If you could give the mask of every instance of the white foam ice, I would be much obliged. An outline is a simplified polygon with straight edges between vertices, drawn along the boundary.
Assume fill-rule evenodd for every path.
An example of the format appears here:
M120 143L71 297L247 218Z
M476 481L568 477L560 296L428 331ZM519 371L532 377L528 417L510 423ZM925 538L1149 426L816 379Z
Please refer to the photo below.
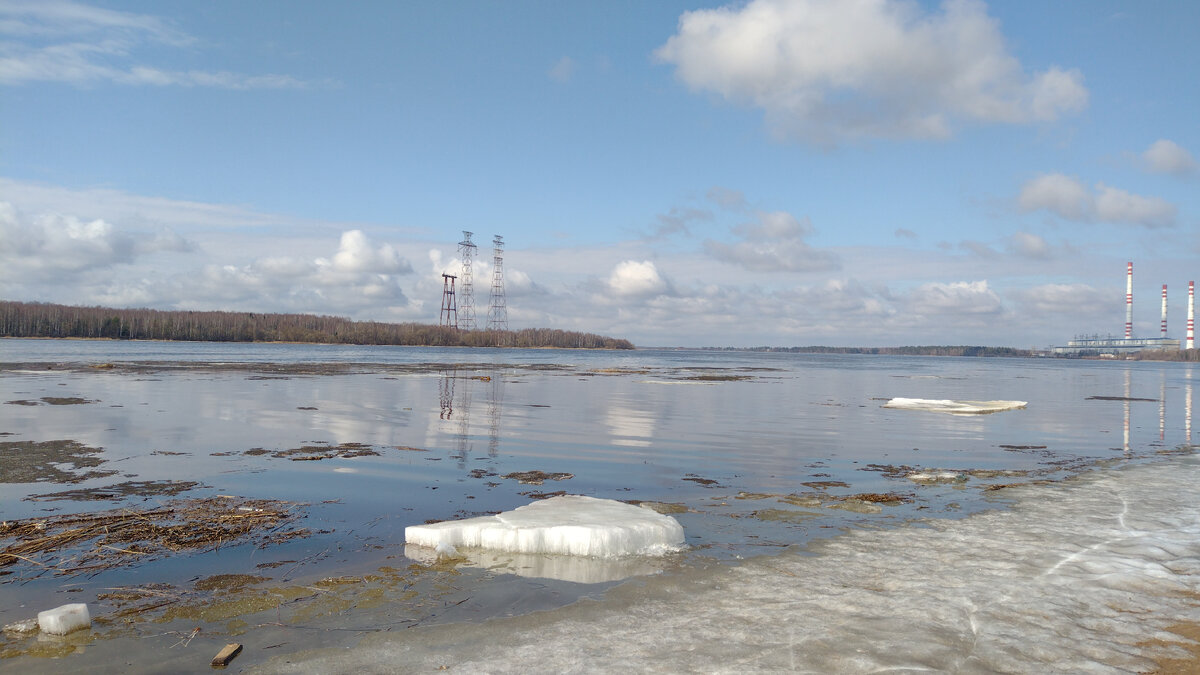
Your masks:
M881 407L887 408L930 411L959 415L972 415L987 414L1023 408L1027 406L1027 401L1003 400L977 401L973 400L947 400L904 398L899 397L891 399Z
M441 625L373 635L354 649L293 654L266 664L264 672L430 671L443 666L462 672L526 672L531 664L547 672L669 671L690 672L788 671L842 673L895 671L1120 673L1152 671L1157 657L1183 655L1162 643L1183 640L1165 628L1179 622L1200 622L1200 507L1194 488L1200 480L1200 458L1192 456L1150 465L1105 470L1059 484L1010 489L1015 505L957 520L931 520L891 530L855 530L811 546L811 555L786 553L737 565L651 577L610 590L602 601L483 623Z
M577 495L564 495L534 502L497 515L405 527L406 543L435 548L442 545L516 553L607 557L661 555L681 548L684 541L683 529L675 519L644 508L616 501Z

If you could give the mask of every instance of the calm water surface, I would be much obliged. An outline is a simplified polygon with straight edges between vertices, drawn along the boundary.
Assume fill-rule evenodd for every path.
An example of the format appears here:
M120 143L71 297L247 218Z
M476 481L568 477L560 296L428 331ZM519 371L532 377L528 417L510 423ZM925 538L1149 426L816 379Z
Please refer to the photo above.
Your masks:
M1200 376L1192 365L1031 359L977 359L650 350L619 352L34 340L0 340L0 444L12 453L23 443L70 440L96 450L97 468L120 473L66 485L41 478L0 485L0 518L5 520L161 503L165 496L141 494L106 501L45 499L44 494L135 481L197 481L189 497L223 494L303 502L313 536L264 549L237 546L206 554L178 556L86 578L56 576L25 567L0 579L0 624L70 601L92 602L103 589L150 582L179 586L209 575L263 573L261 564L285 561L289 575L314 579L407 565L402 532L406 525L507 510L552 491L677 505L690 551L642 572L717 564L773 553L851 528L890 526L923 516L954 517L1003 505L1003 493L987 486L1064 477L1102 461L1142 461L1191 442L1192 385ZM527 578L504 569L463 568L430 621L476 620L559 605L606 589L609 584ZM881 407L890 397L1028 401L1026 409L969 418ZM271 455L297 447L360 444L379 454L306 462ZM312 625L366 627L391 615L361 611L349 618L344 610L313 616ZM572 473L571 479L530 486L502 476L529 470ZM896 494L904 503L874 507L836 500L864 493ZM331 629L313 638L278 637L286 646L352 639ZM955 473L956 480L928 486L906 476L935 469ZM789 494L819 499L807 509L779 500ZM138 636L175 629L163 621L134 631ZM212 625L212 635L235 634L228 624ZM73 398L89 402L57 405L44 401Z

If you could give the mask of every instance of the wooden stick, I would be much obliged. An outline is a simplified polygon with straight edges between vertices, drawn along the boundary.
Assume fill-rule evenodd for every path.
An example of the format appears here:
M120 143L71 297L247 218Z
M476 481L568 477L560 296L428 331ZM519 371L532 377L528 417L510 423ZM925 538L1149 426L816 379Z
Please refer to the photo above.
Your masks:
M212 659L211 664L214 667L224 668L242 649L242 645L238 643L229 643Z

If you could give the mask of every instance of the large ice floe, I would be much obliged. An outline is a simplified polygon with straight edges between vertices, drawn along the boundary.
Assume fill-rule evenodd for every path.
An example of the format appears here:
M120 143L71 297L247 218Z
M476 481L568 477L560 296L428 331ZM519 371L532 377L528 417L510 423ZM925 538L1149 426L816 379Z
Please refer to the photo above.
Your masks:
M931 411L959 415L972 415L987 414L1023 408L1027 406L1027 401L1005 400L975 401L971 400L947 400L904 398L892 398L882 406L886 408Z
M1014 505L956 520L929 520L896 529L855 530L812 545L806 555L790 553L754 559L732 567L717 566L645 578L610 589L602 601L581 602L562 609L479 623L439 625L369 636L355 648L292 654L264 665L264 672L426 672L442 668L463 672L527 672L530 667L553 672L716 672L783 671L831 673L904 672L994 673L1113 673L1154 671L1158 659L1184 656L1181 637L1165 629L1177 623L1200 622L1200 502L1194 498L1200 479L1200 458L1189 455L1150 465L1103 470L1059 484L1008 489Z
M675 519L648 509L616 501L577 495L564 495L534 502L497 515L405 527L405 542L432 548L465 547L520 554L544 554L616 558L626 556L656 556L680 549L684 542L683 529Z

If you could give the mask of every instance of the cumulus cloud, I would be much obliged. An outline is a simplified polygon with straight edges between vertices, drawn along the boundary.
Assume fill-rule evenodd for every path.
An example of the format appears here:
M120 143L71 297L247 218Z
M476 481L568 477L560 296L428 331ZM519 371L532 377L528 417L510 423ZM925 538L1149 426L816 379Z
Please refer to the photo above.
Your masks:
M1196 162L1189 152L1174 142L1166 139L1161 139L1154 142L1147 150L1142 153L1142 158L1147 168L1152 172L1179 175L1191 173L1196 169Z
M934 283L923 284L912 290L907 297L907 302L912 312L919 315L994 315L1003 312L1003 306L1000 298L990 287L986 280L968 282Z
M193 38L153 16L87 6L65 0L47 0L34 2L0 2L0 33L9 38L0 54L0 84L14 85L39 81L57 82L81 86L104 82L138 86L177 86L234 89L272 89L305 87L306 83L290 76L277 74L249 75L224 71L176 71L139 63L135 53L155 47L184 47L196 43Z
M1044 260L1052 257L1051 247L1045 239L1038 235L1022 231L1014 234L1008 241L1008 250L1013 253L1027 258L1040 259Z
M785 212L757 212L755 221L734 227L732 232L739 240L732 243L721 242L710 239L704 241L704 249L713 258L754 271L780 271L801 272L838 269L839 262L833 253L811 247L804 239L812 232L812 227L807 218L801 220Z
M619 296L627 298L644 298L669 293L670 287L666 280L660 275L655 264L647 260L641 261L627 260L615 265L606 282L609 290Z
M406 306L409 302L400 285L400 277L413 271L410 263L399 255L392 245L373 242L362 231L355 230L342 233L337 249L331 255L312 258L285 256L264 257L241 265L214 263L204 266L198 278L187 282L187 289L180 294L187 302L200 306L248 309L262 311L262 307L284 307L289 311L346 314L354 315L365 310L379 310Z
M352 230L342 234L338 250L331 259L318 259L316 263L319 267L328 267L336 272L395 274L407 274L413 271L411 266L391 245L385 244L375 247L361 230Z
M1018 200L1020 206L1024 211L1047 210L1065 219L1078 222L1128 223L1148 227L1167 227L1175 224L1177 213L1176 207L1160 198L1139 196L1098 182L1093 193L1076 178L1059 174L1046 174L1031 180L1022 187Z
M1104 293L1089 285L1080 283L1072 284L1046 284L1013 292L1013 296L1020 305L1020 313L1054 317L1064 315L1081 316L1111 316L1114 298L1111 294Z
M894 232L894 237L912 240L918 239L918 235L913 231L905 228L897 228Z
M137 258L159 252L192 252L194 245L173 231L163 228L156 232L124 231L101 219L86 221L74 216L55 213L45 213L29 218L8 202L0 202L0 277L28 280L50 279L134 262Z
M1152 227L1163 227L1173 225L1176 219L1177 210L1175 206L1160 198L1139 196L1126 191L1099 183L1096 187L1098 192L1095 202L1095 212L1098 220L1106 222L1127 222Z
M761 108L776 135L829 145L842 139L864 137L909 138L946 138L963 122L1016 123L1053 120L1086 107L1089 96L1080 72L1054 67L1030 75L1009 52L997 21L988 16L984 3L974 0L947 0L940 11L925 13L917 3L889 0L754 0L744 5L684 12L676 33L654 53L659 60L675 65L677 77L692 90L713 92L731 101Z

